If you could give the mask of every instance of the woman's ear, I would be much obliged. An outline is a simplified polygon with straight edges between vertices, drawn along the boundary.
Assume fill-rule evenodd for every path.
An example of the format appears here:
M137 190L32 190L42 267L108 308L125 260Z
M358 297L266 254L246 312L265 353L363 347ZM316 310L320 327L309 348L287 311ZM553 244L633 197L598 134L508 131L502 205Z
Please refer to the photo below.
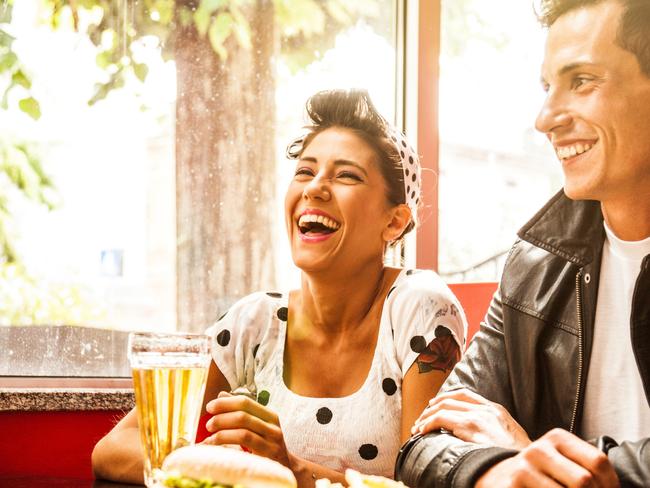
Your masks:
M402 234L411 220L411 209L405 204L401 204L389 210L390 219L387 224L382 235L384 241L389 243L398 239Z

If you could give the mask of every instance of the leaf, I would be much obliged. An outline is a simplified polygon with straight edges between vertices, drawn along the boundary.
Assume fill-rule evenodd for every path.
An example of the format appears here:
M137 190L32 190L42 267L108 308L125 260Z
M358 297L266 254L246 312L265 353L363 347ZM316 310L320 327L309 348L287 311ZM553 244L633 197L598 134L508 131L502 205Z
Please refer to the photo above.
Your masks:
M11 51L7 51L7 52L0 54L0 72L6 71L13 68L17 64L18 60L16 54Z
M0 3L0 23L4 23L8 24L11 23L13 6L11 2L7 2L6 0L2 0Z
M158 22L163 25L168 26L172 22L174 14L174 7L175 3L174 0L157 0L154 5L154 9L158 12L159 16Z
M32 97L21 99L18 104L20 109L34 120L38 120L41 116L40 105L38 101Z
M0 47L4 47L9 48L12 44L15 39L14 37L7 33L4 29L0 28Z
M144 63L134 63L133 66L133 71L136 77L142 82L144 82L148 73L149 69L147 65Z
M109 51L103 51L99 53L98 53L96 57L96 65L102 69L106 69L110 64L112 64L111 56L111 52Z
M12 75L12 85L18 85L23 87L27 89L31 88L31 80L25 75L23 71L19 69Z
M209 12L203 9L199 8L195 12L193 16L194 20L197 30L201 36L205 36L210 25L211 16Z
M189 9L185 7L180 7L178 16L180 23L181 27L186 27L190 25L192 21L193 17L193 15Z
M9 85L4 92L2 99L0 101L0 106L3 110L7 110L8 108L8 96L9 92L13 86L14 85Z
M199 8L204 10L210 15L220 8L226 5L226 0L201 0Z
M241 46L246 49L250 49L252 45L251 42L251 35L250 24L240 10L236 5L232 5L230 11L234 19L234 31L240 45Z
M122 68L116 72L112 74L108 82L101 84L95 84L95 93L88 102L88 106L92 106L99 101L105 99L112 90L118 89L124 86L125 82L124 80Z
M282 27L283 35L288 36L303 34L308 37L313 35L322 33L325 27L326 21L326 16L321 7L313 0L276 0L276 15L279 23Z
M227 51L224 46L224 42L231 34L235 23L231 13L223 12L218 15L212 22L208 33L209 39L214 51L218 54L222 61L227 58Z
M88 106L92 106L97 103L97 102L106 98L110 90L109 84L95 84L95 93L88 102Z

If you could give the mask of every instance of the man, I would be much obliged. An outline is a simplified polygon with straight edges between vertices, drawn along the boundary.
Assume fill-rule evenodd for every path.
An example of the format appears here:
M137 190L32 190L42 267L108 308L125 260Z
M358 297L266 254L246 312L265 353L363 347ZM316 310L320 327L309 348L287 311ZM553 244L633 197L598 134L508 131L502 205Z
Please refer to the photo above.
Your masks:
M564 191L559 193L522 229L505 265L502 279L485 320L464 357L452 373L439 396L430 402L413 429L414 437L402 448L395 474L409 486L476 487L650 486L650 0L541 0L541 21L549 27L541 80L548 95L536 122L537 129L548 135L566 174Z

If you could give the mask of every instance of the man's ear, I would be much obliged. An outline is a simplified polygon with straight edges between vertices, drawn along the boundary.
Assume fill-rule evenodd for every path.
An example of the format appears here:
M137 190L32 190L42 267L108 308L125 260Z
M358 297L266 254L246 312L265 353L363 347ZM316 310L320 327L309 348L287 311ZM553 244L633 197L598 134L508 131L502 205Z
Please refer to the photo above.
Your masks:
M405 204L400 204L389 210L390 214L389 213L390 218L382 234L384 241L389 243L398 239L399 239L411 220L411 209Z

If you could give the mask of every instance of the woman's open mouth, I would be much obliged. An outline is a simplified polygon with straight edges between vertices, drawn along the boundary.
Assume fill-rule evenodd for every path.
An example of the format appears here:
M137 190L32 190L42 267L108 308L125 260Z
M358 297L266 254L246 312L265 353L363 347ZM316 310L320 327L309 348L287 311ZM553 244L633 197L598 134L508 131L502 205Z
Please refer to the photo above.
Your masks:
M341 227L340 223L329 217L320 214L310 213L305 213L300 216L297 223L300 233L300 237L304 240L314 241L317 240L319 241L327 238Z

